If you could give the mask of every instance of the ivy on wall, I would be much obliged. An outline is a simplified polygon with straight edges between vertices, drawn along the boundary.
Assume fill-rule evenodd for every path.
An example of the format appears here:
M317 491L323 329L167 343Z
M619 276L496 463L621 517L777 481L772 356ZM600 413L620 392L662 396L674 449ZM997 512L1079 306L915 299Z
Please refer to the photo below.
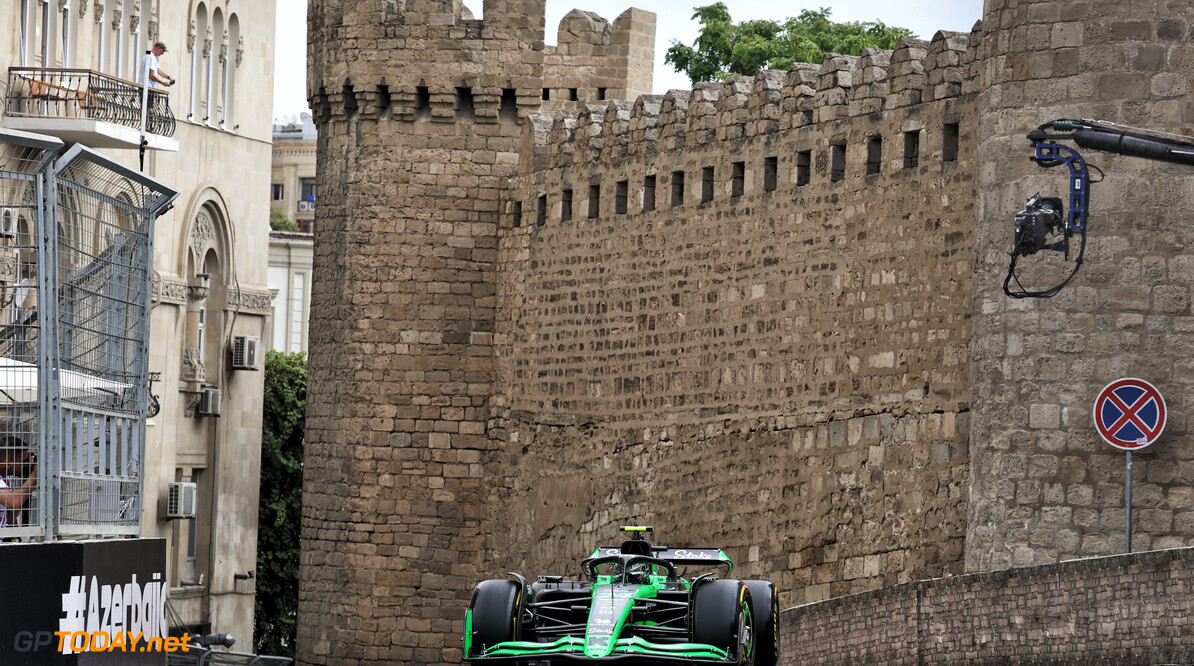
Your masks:
M300 541L302 472L306 398L306 356L302 353L290 354L268 351L265 364L261 480L259 507L257 574L254 633L257 653L293 657L295 653Z

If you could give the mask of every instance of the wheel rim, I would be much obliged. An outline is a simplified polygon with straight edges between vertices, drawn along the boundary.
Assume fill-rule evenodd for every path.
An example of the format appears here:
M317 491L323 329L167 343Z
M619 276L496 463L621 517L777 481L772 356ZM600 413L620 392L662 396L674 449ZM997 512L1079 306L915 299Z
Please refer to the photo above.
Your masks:
M746 606L740 607L739 622L739 639L738 643L739 657L739 663L745 665L753 664L754 650L753 620L750 609Z

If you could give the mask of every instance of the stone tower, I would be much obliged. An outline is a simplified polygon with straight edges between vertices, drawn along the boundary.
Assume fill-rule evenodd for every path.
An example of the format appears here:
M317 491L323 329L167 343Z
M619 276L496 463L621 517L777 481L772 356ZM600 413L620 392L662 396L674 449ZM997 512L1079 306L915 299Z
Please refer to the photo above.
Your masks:
M632 59L652 56L654 16L630 9L612 29L601 17L576 17L589 28L556 49L543 47L544 0L486 0L481 21L457 0L404 3L400 0L312 1L309 8L309 95L318 129L318 189L307 430L298 651L304 663L458 663L464 611L483 555L482 508L492 387L497 227L501 190L516 168L522 125L549 100L566 108L606 94L638 95L651 83ZM548 89L572 81L564 74L582 60L610 79L593 88Z
M1170 420L1162 440L1134 456L1133 551L1190 545L1194 527L1190 498L1194 477L1188 438L1189 349L1194 342L1190 322L1191 238L1189 168L1082 149L1086 161L1101 168L1106 177L1091 188L1087 258L1076 280L1053 299L1016 301L1003 296L1013 216L1034 193L1066 195L1065 167L1045 170L1031 162L1027 131L1056 118L1095 118L1187 135L1194 124L1188 94L1194 70L1190 40L1190 2L1163 1L1070 3L1035 0L987 0L983 22L983 64L979 102L982 129L978 145L979 205L974 283L973 403L975 414L971 443L971 487L966 552L967 571L988 571L1124 552L1124 455L1102 442L1092 423L1092 404L1101 387L1121 376L1143 377L1157 386L1169 402ZM1054 261L1053 272L1038 269L1039 287L1059 282L1073 265Z

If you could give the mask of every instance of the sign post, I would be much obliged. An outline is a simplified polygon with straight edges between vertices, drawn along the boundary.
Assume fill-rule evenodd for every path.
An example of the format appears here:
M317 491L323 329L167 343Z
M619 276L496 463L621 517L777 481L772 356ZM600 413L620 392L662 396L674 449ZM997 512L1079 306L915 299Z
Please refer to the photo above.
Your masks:
M1163 396L1150 382L1136 378L1122 378L1111 382L1099 392L1094 404L1093 413L1095 426L1102 438L1115 448L1125 451L1126 463L1125 507L1126 511L1126 552L1131 554L1132 461L1132 452L1146 447L1159 439L1165 426L1167 410Z

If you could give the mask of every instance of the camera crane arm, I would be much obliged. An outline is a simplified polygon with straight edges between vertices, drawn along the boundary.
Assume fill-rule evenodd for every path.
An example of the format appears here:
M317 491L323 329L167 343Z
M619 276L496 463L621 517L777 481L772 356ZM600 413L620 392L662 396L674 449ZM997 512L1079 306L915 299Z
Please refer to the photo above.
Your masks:
M1058 142L1067 140L1082 148L1165 162L1194 166L1194 144L1171 135L1130 131L1136 129L1105 121L1085 119L1059 119L1041 125L1027 135L1033 146L1032 160L1045 168L1066 165L1070 173L1070 213L1065 215L1060 197L1032 197L1024 210L1015 216L1015 236L1008 273L1004 283L1004 293L1013 298L1046 298L1054 296L1075 277L1083 261L1086 242L1088 202L1091 182L1087 165L1078 150ZM1062 251L1068 261L1070 254L1069 240L1077 233L1081 241L1073 272L1063 281L1050 289L1034 291L1023 289L1015 271L1018 258L1044 250ZM1050 242L1047 237L1061 234L1061 240ZM1019 290L1010 289L1014 279Z

